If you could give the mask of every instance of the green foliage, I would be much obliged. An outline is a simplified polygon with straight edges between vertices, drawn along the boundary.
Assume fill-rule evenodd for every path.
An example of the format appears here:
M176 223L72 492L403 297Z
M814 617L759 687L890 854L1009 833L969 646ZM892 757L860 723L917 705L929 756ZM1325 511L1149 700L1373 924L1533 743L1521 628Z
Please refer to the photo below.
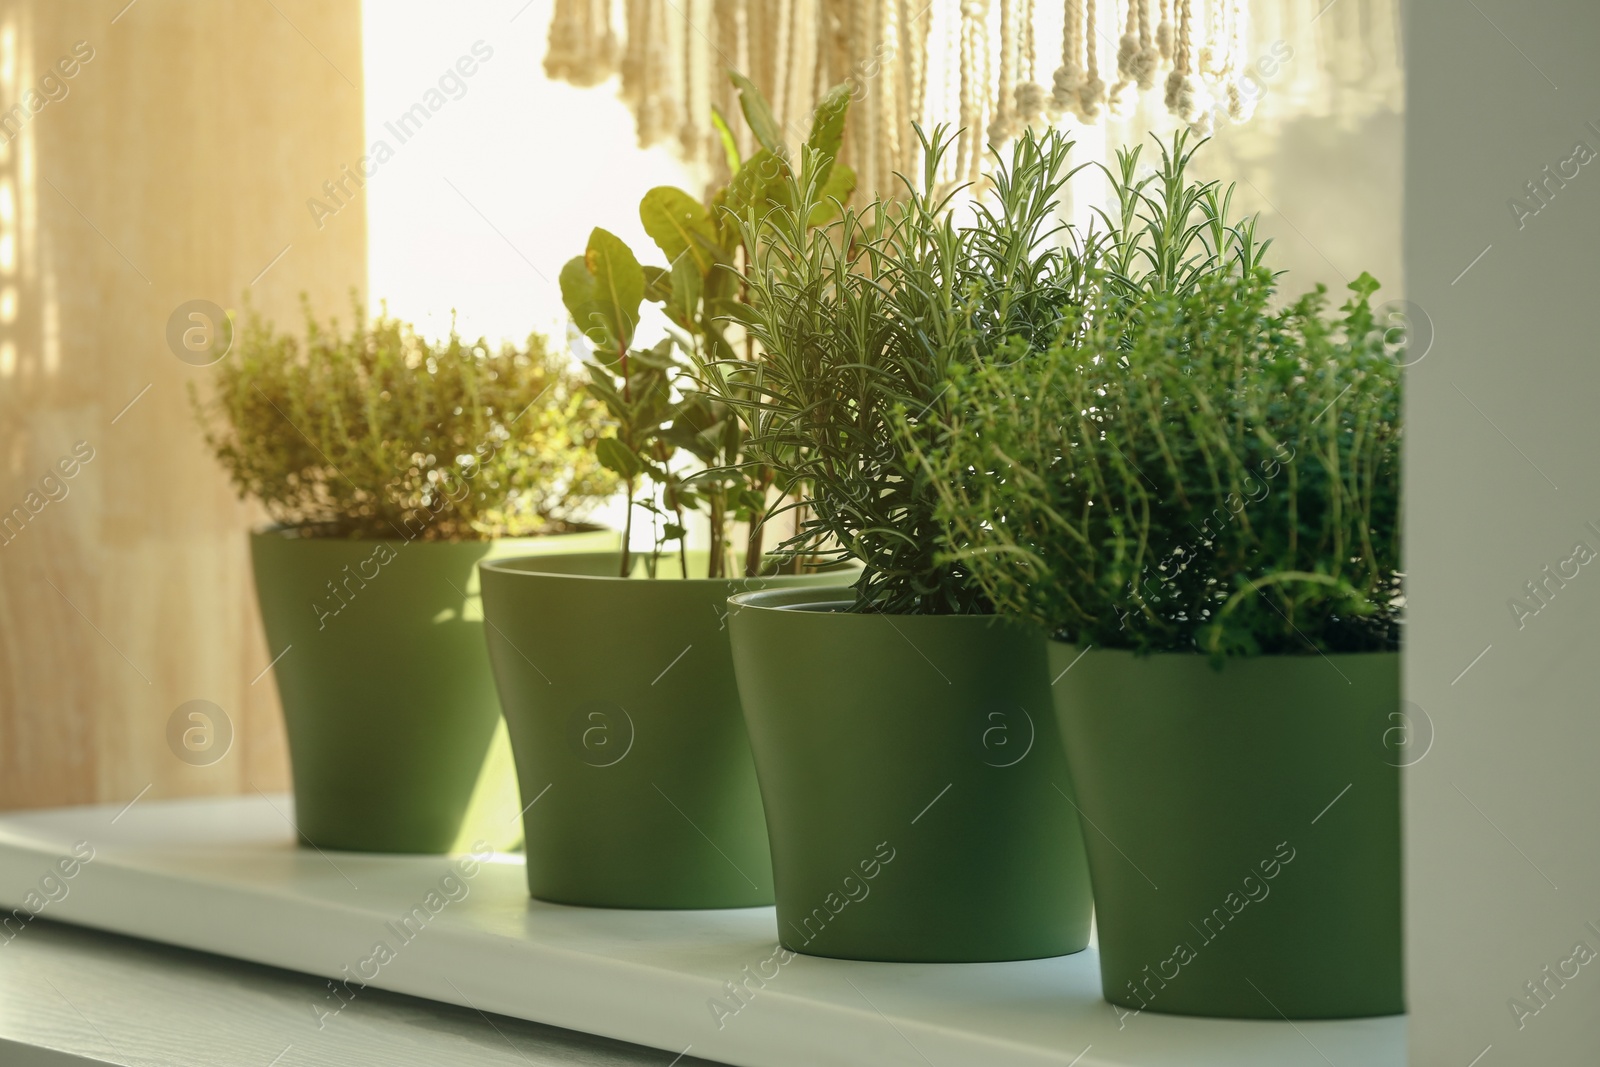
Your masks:
M988 600L963 559L940 552L939 488L922 457L939 448L946 428L957 417L948 385L956 367L983 365L1053 324L1084 287L1084 252L1052 223L1056 195L1069 178L1069 143L1058 134L1020 139L995 179L995 201L978 207L970 224L957 227L936 176L949 140L941 130L924 142L924 170L919 187L908 181L905 200L844 209L836 221L820 229L809 224L826 205L828 178L820 165L786 181L785 206L744 223L745 245L758 250L747 279L752 299L734 311L762 352L728 357L718 370L748 387L745 394L717 387L724 399L739 409L750 435L748 454L777 471L788 484L810 486L801 532L782 547L793 552L831 546L862 564L855 610L907 614L969 613L989 610Z
M443 344L424 340L405 324L382 314L368 326L362 306L354 304L351 331L341 334L337 320L322 326L306 303L304 342L249 311L234 353L217 368L211 400L203 402L191 385L191 401L211 447L242 497L257 498L275 521L328 537L460 540L554 532L578 527L577 517L614 491L615 482L589 451L604 429L603 412L536 333L523 347L464 342L453 332Z
M1257 242L1254 217L1232 217L1233 186L1223 189L1218 181L1188 181L1186 171L1199 145L1189 147L1187 130L1175 134L1170 148L1157 141L1162 165L1142 178L1138 176L1142 146L1118 151L1116 171L1106 170L1116 203L1115 214L1098 212L1106 232L1097 246L1096 269L1105 273L1114 287L1126 295L1148 292L1184 293L1209 277L1236 272L1246 273L1259 266L1270 242Z
M726 401L747 394L749 385L727 364L741 345L750 355L749 339L727 325L748 296L742 277L750 256L739 220L757 219L788 203L794 180L789 155L769 106L748 78L732 73L745 118L762 148L742 160L724 116L713 113L733 176L704 203L680 188L656 187L640 203L641 223L669 266L643 266L623 241L601 228L593 230L585 254L568 262L560 275L563 299L572 317L594 347L588 390L607 407L618 432L598 443L598 461L625 481L628 499L625 538L631 537L635 509L642 509L659 525L649 574L662 546L673 541L684 555L688 512L705 513L711 529L709 576L728 574L732 523L745 521L751 530L744 548L744 574L758 574L763 562L762 533L771 488L786 493L789 485L747 454L743 428ZM835 162L850 94L842 86L827 94L819 105L804 156L824 173L835 201L846 200L854 186L853 172ZM673 330L669 339L646 350L636 346L634 336L645 301L660 305ZM630 574L633 560L625 547L620 573Z
M1125 154L1110 174L1120 207L1104 219L1110 232L1092 246L1087 290L1047 335L1014 339L1005 359L953 366L935 444L919 451L927 478L941 490L942 558L962 566L998 609L1032 618L1063 639L1096 647L1231 654L1349 652L1398 648L1401 604L1399 545L1400 371L1368 306L1378 283L1363 273L1337 316L1329 313L1323 288L1274 309L1275 286L1249 221L1231 218L1227 192L1184 177L1190 155L1179 137L1154 176L1135 180L1137 153Z

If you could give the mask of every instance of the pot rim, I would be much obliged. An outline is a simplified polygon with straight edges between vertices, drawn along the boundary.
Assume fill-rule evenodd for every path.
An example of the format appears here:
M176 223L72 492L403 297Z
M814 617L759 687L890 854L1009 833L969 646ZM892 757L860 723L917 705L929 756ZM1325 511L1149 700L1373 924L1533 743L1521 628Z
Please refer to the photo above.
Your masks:
M1021 618L994 613L974 614L894 614L882 612L851 612L838 610L838 606L852 605L855 601L854 587L845 585L814 585L800 588L790 587L750 591L729 597L730 608L777 612L805 611L809 615L892 620L895 625L929 625L934 620L958 620L979 621L989 624L1008 622L1025 625Z
M1401 650L1376 650L1360 652L1323 652L1316 650L1293 653L1262 653L1251 655L1228 656L1223 659L1225 665L1259 662L1280 662L1309 661L1319 658L1334 660L1348 660L1360 658L1401 657L1405 652ZM1192 662L1209 660L1211 654L1198 651L1175 651L1145 652L1124 648L1108 648L1092 645L1085 649L1076 643L1050 637L1050 645L1077 651L1082 655L1117 655L1138 661L1155 660L1166 662Z
M815 571L799 575L730 576L718 578L692 578L670 577L657 579L631 576L626 578L612 574L584 574L530 568L531 565L559 558L564 560L587 559L619 560L621 551L596 551L506 556L478 563L479 569L514 578L568 579L588 582L649 583L652 587L725 588L731 585L744 586L789 578L816 578L827 572ZM748 592L776 592L782 589L758 588Z
M850 585L822 585L808 587L754 590L729 596L730 608L741 609L746 607L761 610L787 611L810 610L817 614L844 614L840 609L855 603L855 593Z
M251 527L248 534L251 539L281 540L308 543L353 543L403 545L422 544L454 546L543 541L553 539L616 532L607 527L597 527L591 530L571 530L554 533L458 539L450 540L420 538L385 538L302 535L303 526L268 523Z

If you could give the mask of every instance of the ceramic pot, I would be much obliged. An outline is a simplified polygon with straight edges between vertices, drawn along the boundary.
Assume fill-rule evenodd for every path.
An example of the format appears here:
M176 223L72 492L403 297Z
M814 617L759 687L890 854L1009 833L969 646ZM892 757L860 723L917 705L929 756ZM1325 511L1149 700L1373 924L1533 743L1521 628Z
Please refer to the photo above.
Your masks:
M1052 724L1044 636L1030 628L989 616L893 616L850 613L851 591L837 588L747 593L730 601L734 658L772 845L780 942L793 951L848 959L932 962L974 962L1037 958L1074 952L1086 947L1092 922L1089 883L1070 775Z
M1400 708L1399 653L1231 658L1219 671L1204 656L1089 650L1051 644L1055 704L1083 815L1095 896L1102 984L1106 999L1127 1009L1226 1017L1311 1019L1392 1014L1404 1011L1401 961L1400 774L1393 738Z
M660 909L721 908L771 904L772 882L766 830L728 649L727 597L744 590L839 580L816 576L716 579L674 577L677 560L663 557L658 578L618 576L618 553L498 560L481 566L489 651L515 756L522 800L530 895L547 901L588 906ZM703 552L690 564L704 568Z
M251 549L258 598L285 719L294 786L296 827L301 841L325 849L418 853L445 852L456 842L496 732L499 712L484 642L475 566L495 554L603 547L617 541L613 531L500 541L446 542L300 537L281 528L252 534Z

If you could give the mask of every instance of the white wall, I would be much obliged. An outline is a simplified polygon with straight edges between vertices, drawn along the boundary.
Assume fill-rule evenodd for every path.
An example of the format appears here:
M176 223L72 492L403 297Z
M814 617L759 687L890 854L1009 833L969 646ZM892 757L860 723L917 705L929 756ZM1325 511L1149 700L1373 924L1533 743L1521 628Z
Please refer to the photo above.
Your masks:
M1600 1061L1600 957L1535 1002L1523 985L1572 957L1578 942L1600 953L1600 715L1600 664L1595 637L1600 618L1600 562L1582 567L1536 614L1520 620L1510 604L1529 582L1573 556L1576 542L1599 551L1600 471L1595 462L1600 370L1595 334L1600 254L1600 159L1586 165L1520 228L1507 202L1581 143L1600 152L1600 5L1584 2L1516 4L1511 0L1410 0L1407 31L1405 271L1408 292L1431 316L1438 340L1407 380L1407 543L1410 611L1405 687L1436 728L1434 748L1409 771L1406 800L1408 952L1412 1063L1420 1067L1591 1066ZM1517 1019L1509 1001L1518 996L1538 1014Z
M583 252L591 228L601 225L626 239L643 258L656 251L639 224L638 201L653 185L674 184L697 190L700 184L666 148L638 149L632 114L616 96L616 82L586 90L550 80L542 70L553 0L497 0L491 3L443 4L428 0L365 0L363 6L366 118L369 151L380 140L392 147L393 157L376 167L361 193L370 224L370 296L432 335L447 332L453 308L464 336L522 340L533 328L563 339L567 320L556 282L562 264ZM415 103L440 105L417 132L403 142L390 129ZM464 55L472 73L437 97L426 96Z

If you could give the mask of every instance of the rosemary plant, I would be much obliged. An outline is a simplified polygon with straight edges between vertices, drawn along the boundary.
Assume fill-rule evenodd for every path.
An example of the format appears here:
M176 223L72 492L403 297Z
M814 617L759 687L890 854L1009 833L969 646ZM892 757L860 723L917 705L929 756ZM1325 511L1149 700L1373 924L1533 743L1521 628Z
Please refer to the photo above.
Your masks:
M994 201L976 204L970 224L957 225L952 212L954 192L940 191L937 175L950 140L942 130L923 138L924 166L919 185L907 180L904 199L847 209L823 228L810 225L826 204L826 189L803 173L790 179L785 205L744 225L746 247L757 250L747 280L752 298L734 311L761 351L757 358L730 356L707 370L749 384L747 393L719 390L747 423L749 455L779 471L790 484L809 486L801 529L781 547L787 552L829 550L862 563L854 609L899 614L975 613L989 610L989 598L963 558L941 551L938 480L956 475L917 458L943 447L944 428L960 418L948 386L955 366L985 366L1020 343L1055 334L1055 322L1082 298L1087 257L1071 231L1054 223L1055 198L1069 177L1069 142L1056 133L1021 138L993 178Z
M604 429L603 412L536 333L521 347L464 341L453 331L445 343L430 342L385 313L368 325L363 307L355 304L351 332L342 334L337 320L322 326L305 303L305 340L277 330L253 310L247 314L235 353L219 366L209 401L191 386L191 401L208 443L242 496L258 499L275 521L321 536L390 539L461 540L555 532L582 527L581 516L614 490L615 480L595 460L589 446Z
M1400 372L1368 305L1378 283L1363 273L1337 315L1321 287L1281 307L1250 220L1230 217L1228 192L1185 176L1191 153L1179 137L1154 176L1135 180L1137 153L1125 153L1111 177L1118 204L1096 249L1090 298L1063 314L1051 337L1015 341L1010 360L952 366L936 446L918 452L930 483L940 486L941 558L963 567L997 609L1030 617L1064 640L1101 647L1233 655L1387 650L1398 647L1401 600L1399 541Z

